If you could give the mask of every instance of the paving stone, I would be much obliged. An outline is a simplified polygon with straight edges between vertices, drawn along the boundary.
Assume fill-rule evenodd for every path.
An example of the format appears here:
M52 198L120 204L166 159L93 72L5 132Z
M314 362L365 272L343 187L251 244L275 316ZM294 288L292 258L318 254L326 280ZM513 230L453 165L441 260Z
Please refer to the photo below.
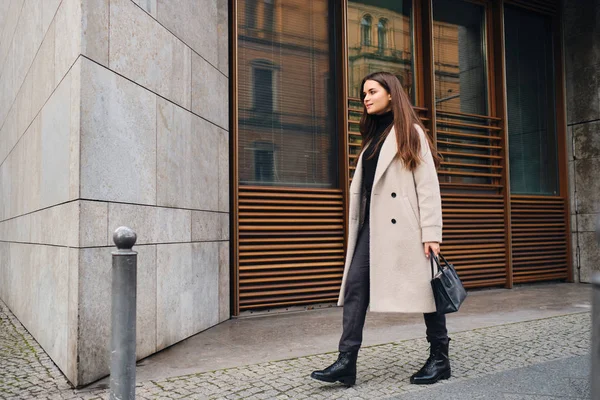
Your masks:
M336 359L336 353L321 354L293 359L258 364L141 383L136 388L136 397L142 399L180 398L205 399L385 399L399 394L417 392L428 388L409 384L409 378L424 362L428 353L428 345L424 339L411 339L362 349L359 355L357 386L346 388L338 384L323 384L309 378L310 372L328 365ZM453 378L429 387L442 385L555 360L589 354L591 321L589 312L581 313L460 332L453 335L450 350ZM59 370L3 303L0 303L0 398L13 399L104 399L108 397L108 390L79 391L72 388Z

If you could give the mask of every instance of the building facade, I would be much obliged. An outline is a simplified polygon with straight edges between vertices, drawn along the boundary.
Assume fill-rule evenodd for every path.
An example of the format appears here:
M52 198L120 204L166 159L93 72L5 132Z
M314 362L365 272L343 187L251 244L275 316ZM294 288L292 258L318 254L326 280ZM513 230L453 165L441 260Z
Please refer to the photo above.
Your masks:
M232 317L266 309L331 305L337 296L343 270L349 183L360 147L360 81L369 72L384 70L397 75L444 158L439 174L443 194L444 238L442 249L469 287L511 287L515 284L553 280L589 282L599 252L594 241L594 222L600 212L600 180L597 175L600 146L600 1L538 0L82 0L11 0L0 3L0 296L74 385L85 385L109 373L111 232L122 224L138 232L138 358L143 358Z

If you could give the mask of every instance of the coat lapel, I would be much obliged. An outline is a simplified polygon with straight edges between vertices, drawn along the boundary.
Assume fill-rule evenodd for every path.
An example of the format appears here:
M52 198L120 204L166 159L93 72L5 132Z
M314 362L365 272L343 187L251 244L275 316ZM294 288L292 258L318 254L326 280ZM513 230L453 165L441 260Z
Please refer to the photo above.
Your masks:
M397 153L397 143L395 131L395 128L392 128L386 138L382 146L379 158L377 164L373 185L373 189L375 189L376 185L387 169L395 157Z

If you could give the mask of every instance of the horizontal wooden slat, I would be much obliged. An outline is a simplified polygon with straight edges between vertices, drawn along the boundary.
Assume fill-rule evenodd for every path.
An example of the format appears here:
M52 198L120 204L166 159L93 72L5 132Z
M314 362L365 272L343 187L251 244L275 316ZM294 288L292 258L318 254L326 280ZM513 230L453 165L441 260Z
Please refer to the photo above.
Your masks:
M453 142L442 140L437 140L438 146L443 145L441 146L460 147L472 149L493 150L498 151L496 150L500 150L503 148L501 146L491 145L486 145L469 143L461 142Z
M460 128L465 128L481 130L500 131L502 128L493 125L479 124L463 122L454 121L450 120L438 119L437 122L438 125L450 126Z
M446 130L437 130L437 134L438 138L446 136L453 137L463 138L468 139L481 139L486 140L501 141L502 137L498 136L469 133L450 131Z
M554 196L534 196L512 195L511 200L511 211L513 234L512 238L513 258L513 270L514 282L520 283L559 279L567 279L568 255L566 237L568 233L564 216L565 210L565 204L564 199Z
M474 114L459 112L455 112L436 110L436 114L442 116L461 117L462 118L478 119L494 121L501 121L502 119L498 117L486 116L487 115Z
M344 224L343 191L338 189L240 187L238 230L239 234L238 261L238 294L240 310L265 308L278 304L306 304L330 301L337 297L344 264Z

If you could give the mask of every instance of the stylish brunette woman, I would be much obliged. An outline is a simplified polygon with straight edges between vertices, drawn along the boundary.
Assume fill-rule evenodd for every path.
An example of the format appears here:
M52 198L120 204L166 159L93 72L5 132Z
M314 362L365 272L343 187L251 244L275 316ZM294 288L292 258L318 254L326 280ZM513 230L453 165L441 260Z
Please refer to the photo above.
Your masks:
M436 169L439 158L398 79L390 73L378 72L366 76L362 82L362 99L364 110L360 125L363 146L350 188L349 229L347 255L338 305L343 305L343 332L339 344L339 356L336 362L324 370L314 371L310 377L325 382L341 382L349 387L355 383L357 355L362 342L362 335L367 308L374 312L424 313L427 340L430 344L430 355L425 365L409 379L413 384L430 384L450 377L451 372L448 354L449 339L447 335L445 315L437 314L431 285L430 251L437 255L442 234L441 198Z

